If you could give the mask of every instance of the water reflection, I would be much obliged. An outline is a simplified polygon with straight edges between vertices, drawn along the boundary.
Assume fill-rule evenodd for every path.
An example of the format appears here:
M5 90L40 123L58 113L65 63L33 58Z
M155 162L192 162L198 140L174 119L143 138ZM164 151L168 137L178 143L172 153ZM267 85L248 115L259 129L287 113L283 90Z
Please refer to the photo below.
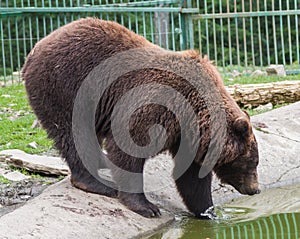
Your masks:
M245 239L249 238L254 239L275 239L279 238L286 239L299 239L300 233L300 213L284 213L280 214L275 214L270 216L258 218L254 220L237 223L221 221L223 222L196 220L189 218L183 218L181 222L174 227L170 229L150 237L152 239L207 239Z
M181 238L186 239L242 239L300 239L300 184L291 186L273 189L263 192L262 194L251 197L243 197L235 200L221 207L214 208L217 218L216 220L199 220L184 216L179 219L169 228L149 238L152 239L177 239Z
M283 213L281 214L277 214L266 217L259 218L255 220L247 222L239 223L235 225L227 227L216 233L214 238L220 239L239 238L250 238L271 239L282 238L286 239L289 238L298 239L300 232L300 213Z

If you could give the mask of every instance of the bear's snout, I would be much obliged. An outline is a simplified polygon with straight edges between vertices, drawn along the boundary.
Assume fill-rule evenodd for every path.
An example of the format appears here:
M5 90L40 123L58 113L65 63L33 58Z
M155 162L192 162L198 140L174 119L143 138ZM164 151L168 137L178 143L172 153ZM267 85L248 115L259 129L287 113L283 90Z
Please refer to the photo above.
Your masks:
M250 185L243 185L240 187L236 189L242 194L249 195L253 195L258 194L262 191L258 188L258 183L256 182Z
M262 191L259 189L254 189L256 190L252 190L247 193L249 195L253 195L258 194Z

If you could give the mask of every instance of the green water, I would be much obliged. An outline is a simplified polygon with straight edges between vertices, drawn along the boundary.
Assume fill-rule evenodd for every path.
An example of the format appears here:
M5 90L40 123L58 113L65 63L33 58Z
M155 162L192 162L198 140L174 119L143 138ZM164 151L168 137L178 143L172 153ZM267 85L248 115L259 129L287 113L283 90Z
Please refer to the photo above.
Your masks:
M180 238L189 239L214 239L234 239L238 238L253 239L300 239L300 184L291 186L272 189L265 191L258 195L241 197L223 205L215 208L218 219L212 220L199 220L183 215L179 215L174 223L169 227L150 237L152 239L176 239Z

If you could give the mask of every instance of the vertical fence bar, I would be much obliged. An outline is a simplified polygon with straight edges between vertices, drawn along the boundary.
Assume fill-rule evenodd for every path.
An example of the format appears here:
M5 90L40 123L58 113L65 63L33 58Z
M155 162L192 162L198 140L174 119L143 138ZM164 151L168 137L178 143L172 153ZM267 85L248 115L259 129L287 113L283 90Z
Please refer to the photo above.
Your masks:
M39 33L39 19L37 15L35 18L36 25L35 23L36 31L36 39L37 37L36 41L39 41L40 38ZM34 3L34 7L38 7L37 0L35 0Z
M46 19L44 15L43 18L43 32L44 38L47 34ZM42 8L46 7L45 6L44 0L42 0Z
M253 29L253 20L251 16L250 18L250 30L251 42L251 46L252 62L252 67L254 68L256 64L255 63L255 57L254 44ZM252 4L252 0L249 0L250 13L251 12L253 11Z
M260 17L259 16L257 17L258 31L259 51L260 67L262 67L263 66L262 45L261 27L260 21ZM256 1L257 8L257 12L260 12L260 9L259 0Z
M165 36L165 41L166 39L165 45L167 50L168 49L169 51L169 29L168 22L166 21L164 21L165 27L164 25L164 29L166 29Z
M74 21L74 15L75 14L71 13L71 22ZM70 7L73 7L73 0L70 0ZM102 18L101 16L100 18Z
M246 30L246 26L245 17L242 18L243 30L243 35L244 51L244 63L246 68L248 67L248 63L247 48L247 41ZM245 5L243 0L242 2L242 11L244 14L245 10Z
M136 29L135 31L138 35L139 33L139 26L138 19L138 15L139 14L135 13L135 27L136 25L135 29Z
M171 12L171 26L172 32L171 30L172 40L172 50L174 51L176 50L175 41L175 29L174 18L174 14L175 13Z
M222 61L223 71L225 71L225 59L224 46L225 48L224 44L224 40L223 27L223 20L224 19L220 18L220 25L221 37L221 41L222 57ZM219 11L221 15L222 13L222 0L219 0Z
M188 21L188 32L185 34L188 34L188 38L189 40L188 39L189 47L190 49L194 49L194 33L193 20L190 13L186 17ZM189 8L192 8L192 2L191 0L187 0L187 6L185 7Z
M275 64L278 64L278 59L277 44L276 30L275 17L273 14L272 19L273 34L274 48L275 60ZM272 11L275 11L275 7L274 0L272 0Z
M216 26L215 17L213 20L213 33L214 49L214 54L215 52L214 59L215 57L214 61L216 62L218 61L217 52L218 47L217 49L216 31ZM212 13L215 14L215 4L214 0L212 0Z
M151 42L154 43L155 41L154 32L153 19L153 15L151 11L149 15L150 19L150 26L151 38Z
M209 33L208 24L208 20L206 17L205 21L205 25L206 39L206 50L208 58L210 59L210 55L209 40ZM208 9L207 0L204 0L204 9L206 15L208 13Z
M65 13L64 15L64 25L68 24L67 23L67 18ZM66 0L63 0L63 6L65 9L66 5Z
M291 66L293 62L292 58L293 60L292 51L292 45L291 34L291 30L290 17L288 14L287 18L288 32L288 37L289 53L289 63ZM289 0L286 0L286 3L287 11L291 10L290 9L289 4Z
M22 33L23 37L22 35L23 39L23 51L25 57L27 54L26 34L26 29L25 18L22 18L22 31L23 35Z
M12 40L11 29L10 17L8 17L7 21L8 35L9 51L10 63L11 73L13 73L14 69L13 59L12 44L13 38ZM13 84L14 79L13 78L13 74L11 74L11 79Z
M1 39L1 43L2 55L3 67L3 71L4 85L6 82L6 72L5 53L4 38L3 25L3 21L1 17L0 20L0 25Z
M281 14L280 17L280 30L281 40L282 56L282 61L284 65L286 64L285 55L285 48L284 50L285 46L284 41L283 24L283 18ZM282 11L282 0L279 0L279 11Z
M159 31L161 28L161 14L159 13L158 12L156 16L157 16L156 22L157 20L157 26L156 24L157 29L155 29L155 34L158 35L158 42L159 46L162 46L162 40L161 33Z
M230 18L227 18L228 32L228 37L229 53L229 59L230 71L232 68L232 63L233 65L232 58L232 50L231 35L230 20ZM226 1L227 13L230 13L229 0Z
M60 27L60 16L61 15L57 14L57 28ZM56 0L56 7L59 7L59 3L58 0Z
M181 50L185 50L187 48L187 44L188 40L187 37L186 24L186 15L181 13L179 13L179 18L180 32L180 48ZM186 0L180 0L180 5L182 8L186 7Z
M269 33L268 18L269 17L265 16L265 27L266 39L266 43L267 59L267 64L270 65L270 52L269 37ZM267 6L267 0L264 0L264 10L266 13L268 9Z
M299 34L299 26L298 17L299 16L295 15L295 21L296 35L295 33L296 37L295 35L296 39L296 52L297 56L296 61L297 59L298 64L300 64L300 55L299 40L300 35ZM297 0L294 0L294 5L296 11L298 8L297 4Z
M29 29L29 35L30 49L34 48L33 47L33 42L32 29L32 25L31 16L28 17Z
M142 16L143 28L143 34L146 39L146 31L147 33L146 28L146 23L145 16L145 12L142 12Z
M128 27L131 31L132 30L131 21L131 16L129 12L128 15Z
M54 30L53 25L53 18L51 13L50 16L50 32L52 32ZM49 0L49 6L51 9L52 5L51 0Z
M199 50L201 54L203 53L202 44L202 37L201 24L200 20L197 20L198 24L198 32L199 46Z
M20 52L19 39L19 35L18 22L16 17L15 20L15 24L16 40L16 48L17 60L19 75L19 80L20 78L21 62L20 57Z
M239 38L238 25L238 21L236 16L235 19L235 24L236 38L236 42L237 56L237 60L238 68L239 70L241 65L240 62L240 53ZM236 0L234 0L234 11L236 14L237 10L237 5Z

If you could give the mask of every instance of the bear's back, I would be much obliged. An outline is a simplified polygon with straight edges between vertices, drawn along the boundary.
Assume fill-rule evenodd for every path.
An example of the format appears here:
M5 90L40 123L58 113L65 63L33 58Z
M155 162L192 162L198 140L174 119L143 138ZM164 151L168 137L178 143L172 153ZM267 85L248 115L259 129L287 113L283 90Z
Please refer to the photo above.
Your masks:
M96 19L94 18L85 18L70 23L56 30L37 43L27 57L24 65L22 71L30 103L35 113L44 112L44 116L39 117L49 117L50 113L46 114L47 108L52 109L54 104L57 111L70 112L77 92L82 82L91 71L102 61L117 53L135 48L152 47L160 48L145 39L145 38L136 34L115 22Z
M46 78L51 81L61 80L63 81L74 80L78 81L83 80L90 71L103 60L108 58L114 54L134 48L147 47L157 47L148 41L143 37L136 34L115 22L96 19L94 18L86 18L75 21L60 28L53 32L37 43L28 56L22 70L25 81L40 81ZM64 75L63 79L59 79L61 75ZM55 74L55 78L50 76Z

